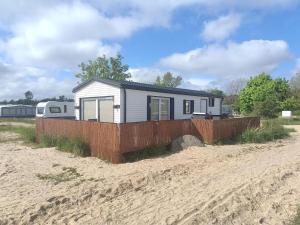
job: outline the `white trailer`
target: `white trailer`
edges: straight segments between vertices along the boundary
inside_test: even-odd
[[[34,117],[35,115],[35,107],[30,105],[14,105],[8,104],[10,105],[0,105],[0,117]]]
[[[46,102],[39,102],[36,108],[36,117],[51,118],[59,118],[74,119],[75,117],[75,115],[74,102],[63,102],[54,101],[50,101]]]

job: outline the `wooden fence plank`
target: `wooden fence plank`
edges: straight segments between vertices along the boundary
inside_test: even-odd
[[[259,127],[260,123],[260,119],[256,117],[248,117],[246,118],[239,118],[220,120],[201,120],[197,119],[187,120],[157,121],[152,121],[120,124],[83,121],[77,121],[58,119],[36,119],[37,139],[39,140],[43,135],[60,136],[71,138],[82,138],[89,146],[91,151],[91,155],[97,157],[119,164],[122,160],[122,154],[128,152],[137,151],[151,146],[168,144],[178,137],[189,134],[196,136],[206,143],[213,144],[221,140],[229,139],[241,133],[249,127]]]

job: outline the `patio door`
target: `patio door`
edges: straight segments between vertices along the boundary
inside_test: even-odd
[[[96,100],[94,99],[84,99],[82,103],[83,105],[83,112],[82,119],[87,121],[90,120],[95,120],[97,119],[96,114]]]
[[[207,100],[205,99],[201,99],[200,102],[200,113],[207,113]]]
[[[150,108],[151,114],[151,120],[170,120],[170,100],[169,98],[165,98],[153,97],[151,99],[151,104]]]
[[[114,118],[113,113],[114,115],[113,104],[113,99],[99,99],[98,102],[98,113],[99,113],[98,117],[99,122],[114,122]]]

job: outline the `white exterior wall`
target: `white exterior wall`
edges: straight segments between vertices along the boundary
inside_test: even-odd
[[[208,97],[193,96],[173,94],[164,93],[156,92],[142,91],[138,90],[126,89],[126,103],[127,109],[126,118],[126,122],[132,122],[147,121],[147,96],[153,96],[170,97],[174,98],[174,119],[187,119],[191,118],[191,114],[183,114],[183,100],[194,100],[194,112],[200,112],[200,99],[207,99],[207,107],[209,103],[208,101]],[[206,112],[216,115],[220,115],[220,103],[221,99],[215,97],[215,107],[208,107]],[[121,98],[124,98],[123,92],[121,92]],[[121,105],[121,109],[122,107],[124,105]],[[123,117],[122,120],[123,123]]]
[[[87,85],[88,86],[83,87],[75,93],[75,106],[79,106],[80,104],[80,98],[100,97],[109,96],[113,96],[114,98],[114,105],[121,105],[121,101],[120,97],[121,89],[113,86],[98,82],[93,82]],[[121,112],[122,106],[118,109],[114,109],[114,122],[116,123],[120,123],[121,121]],[[79,120],[79,109],[75,109],[75,115],[77,120]]]

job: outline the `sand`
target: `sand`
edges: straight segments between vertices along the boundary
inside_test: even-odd
[[[224,224],[228,225],[257,224],[287,224],[290,218],[295,214],[300,201],[300,126],[294,126],[297,130],[290,139],[266,144],[258,144],[194,147],[168,156],[131,163],[116,165],[110,164],[96,158],[82,158],[58,151],[53,148],[35,149],[24,146],[20,141],[12,139],[0,144],[0,224],[127,224],[134,225],[151,224],[155,225],[164,224]]]

